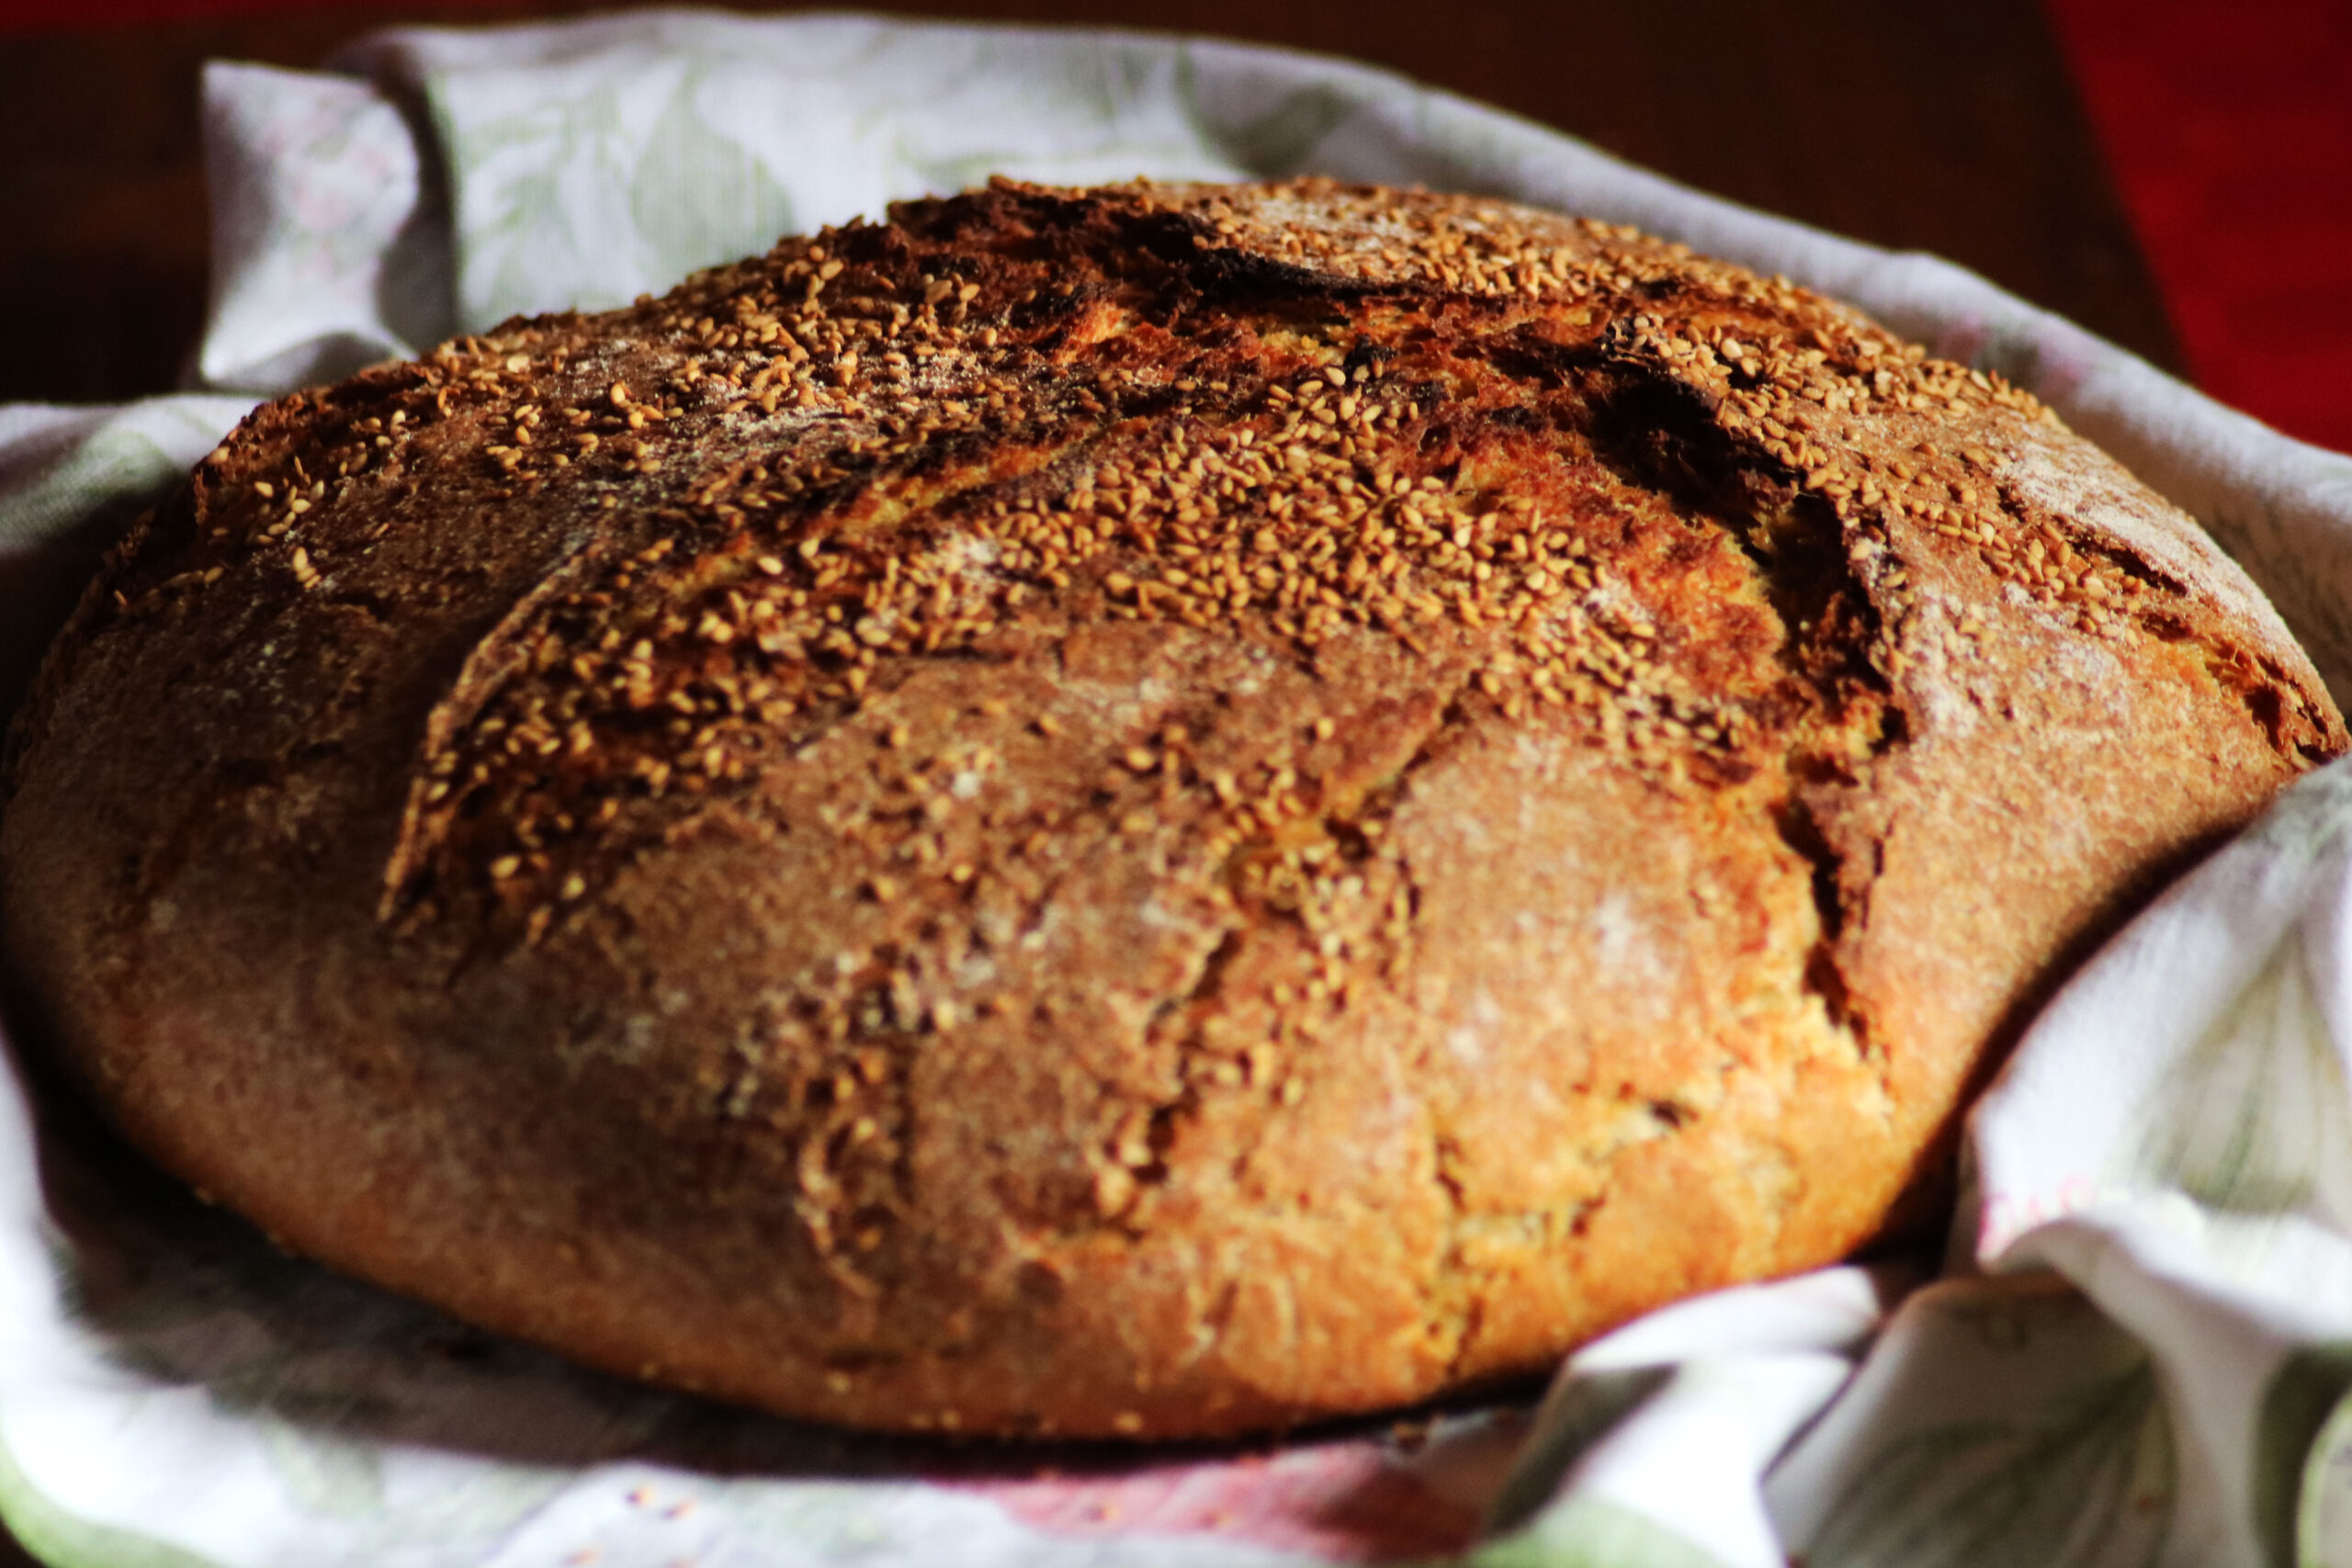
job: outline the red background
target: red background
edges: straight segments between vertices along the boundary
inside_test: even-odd
[[[2215,396],[2306,440],[2352,452],[2352,0],[2042,0],[2161,292],[2193,379]],[[0,0],[0,29],[47,30],[316,6],[300,0]]]
[[[2233,5],[2172,0],[2043,0],[2099,136],[2195,380],[2213,395],[2304,439],[2352,452],[2352,5],[2343,0],[2238,0]]]

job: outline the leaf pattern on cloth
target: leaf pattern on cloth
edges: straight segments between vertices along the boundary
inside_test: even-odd
[[[455,199],[458,320],[477,332],[513,313],[613,307],[694,271],[765,249],[786,232],[878,212],[888,199],[963,188],[998,173],[1062,184],[1136,177],[1238,178],[1251,172],[1221,154],[1219,129],[1202,122],[1180,92],[1193,47],[1169,39],[1016,29],[888,27],[855,17],[812,17],[787,31],[673,15],[662,20],[668,47],[647,51],[556,49],[534,60],[514,51],[461,66],[388,53],[415,75],[444,150]]]
[[[485,113],[471,96],[438,92],[433,98],[467,207],[459,246],[468,316],[480,324],[551,307],[546,284],[550,267],[600,284],[564,302],[591,310],[622,303],[634,281],[652,286],[765,247],[799,223],[793,195],[756,149],[729,130],[744,100],[778,85],[724,61],[690,53],[638,70],[574,65],[560,95],[533,97],[508,113]]]
[[[1674,1376],[1671,1365],[1652,1365],[1612,1370],[1576,1378],[1546,1401],[1541,1424],[1515,1461],[1511,1472],[1490,1510],[1489,1522],[1498,1532],[1511,1532],[1526,1525],[1544,1507],[1577,1457],[1662,1389]]]
[[[1312,156],[1361,107],[1361,96],[1333,83],[1317,83],[1293,91],[1246,118],[1227,123],[1199,102],[1200,79],[1192,53],[1187,51],[1179,85],[1196,121],[1225,155],[1256,177],[1281,178],[1310,167]]]
[[[2140,1568],[2167,1560],[2179,1494],[2175,1431],[2148,1349],[2061,1282],[2042,1275],[1937,1281],[1905,1301],[1844,1395],[1774,1468],[1768,1495],[1789,1545],[1809,1568]]]
[[[2287,1357],[2270,1379],[2260,1407],[2253,1458],[2255,1525],[2267,1562],[2281,1568],[2319,1568],[2346,1562],[2344,1527],[2352,1523],[2352,1510],[2327,1520],[2316,1506],[2330,1490],[2328,1471],[2352,1460],[2352,1429],[2338,1431],[2335,1442],[2323,1443],[2323,1433],[2332,1427],[2352,1428],[2352,1422],[2334,1419],[2352,1409],[2352,1340],[2304,1347]]]
[[[718,129],[725,119],[707,114],[702,105],[706,87],[723,99],[726,84],[714,81],[707,64],[693,61],[639,148],[629,182],[630,213],[647,248],[642,265],[655,276],[681,276],[743,254],[737,237],[747,229],[774,240],[796,230],[796,209],[790,196],[753,151]]]
[[[2143,1364],[2064,1401],[2002,1419],[1957,1422],[1909,1437],[1879,1453],[1838,1503],[1831,1524],[1805,1553],[1807,1568],[1972,1568],[2000,1562],[2065,1568],[2157,1559],[2164,1540],[2153,1498],[2169,1495],[2172,1459],[2168,1428],[2152,1370]],[[2138,1552],[2117,1549],[2127,1534],[2142,1538]]]
[[[529,96],[503,114],[485,115],[438,83],[427,89],[459,198],[457,259],[462,312],[478,325],[549,307],[544,282],[550,268],[582,279],[641,275],[646,237],[628,220],[628,198],[635,187],[646,129],[673,104],[693,64],[684,59],[654,60],[633,70],[572,68],[560,82],[562,91]],[[626,294],[588,288],[573,302],[584,310],[621,303]]]
[[[2332,1568],[2352,1561],[2352,1393],[2340,1396],[2312,1441],[2301,1467],[2294,1518],[2293,1568]]]
[[[2315,995],[2302,943],[2283,940],[2265,965],[2167,1075],[2150,1085],[2137,1119],[2143,1133],[2124,1180],[2177,1190],[2212,1210],[2241,1215],[2285,1215],[2322,1207],[2324,1217],[2343,1225],[2352,1220],[2340,1207],[2352,1190],[2352,1115],[2342,1063]]]
[[[156,399],[127,410],[34,410],[41,424],[11,441],[6,421],[0,421],[0,550],[43,542],[88,521],[95,511],[121,517],[166,492],[251,405],[250,400],[213,397]]]

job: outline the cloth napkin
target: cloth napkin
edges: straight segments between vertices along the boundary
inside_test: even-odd
[[[2312,775],[2109,944],[2050,1006],[1974,1115],[1947,1258],[1843,1268],[1681,1303],[1570,1358],[1539,1404],[1497,1404],[1223,1449],[1011,1450],[875,1439],[795,1425],[595,1377],[290,1258],[137,1162],[28,1068],[0,1085],[0,1515],[42,1557],[90,1568],[406,1568],[831,1564],[1211,1565],[1415,1561],[1587,1568],[2352,1565],[2352,773]],[[1689,191],[1555,133],[1378,71],[1286,51],[1132,34],[666,12],[492,31],[402,30],[373,37],[322,74],[216,64],[204,83],[217,279],[189,392],[111,409],[0,408],[0,705],[9,702],[102,541],[262,399],[528,310],[614,305],[797,231],[1003,173],[1041,181],[1328,175],[1492,193],[1641,226],[1848,299],[1936,350],[2024,384],[2202,520],[2270,593],[2342,701],[2352,697],[2352,460],[2294,444],[1940,260],[1874,250]]]

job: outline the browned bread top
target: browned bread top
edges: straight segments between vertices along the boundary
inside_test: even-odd
[[[2066,958],[2346,735],[2323,687],[2259,594],[2190,523],[1999,378],[1928,358],[1842,306],[1625,231],[1482,200],[1304,185],[1058,191],[1005,184],[800,241],[608,315],[528,320],[258,411],[119,553],[52,655],[15,736],[0,848],[0,939],[64,1055],[142,1145],[307,1252],[586,1359],[803,1415],[890,1427],[1112,1434],[1204,1434],[1373,1407],[1519,1371],[1672,1295],[1840,1257],[1929,1189],[1962,1098]]]

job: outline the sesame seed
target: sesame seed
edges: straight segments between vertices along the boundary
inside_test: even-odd
[[[1569,712],[1668,779],[1676,748],[1746,745],[1730,716],[1689,701],[1679,648],[1706,644],[1709,624],[1686,622],[1677,565],[1644,558],[1645,519],[1625,521],[1626,573],[1595,572],[1595,496],[1619,505],[1582,446],[1573,391],[1398,338],[1381,311],[1342,293],[1329,322],[1282,321],[1265,340],[1271,382],[1220,349],[1215,361],[1136,353],[1136,339],[1062,337],[1078,310],[1125,310],[1102,256],[1080,242],[1050,273],[1016,255],[988,262],[993,326],[960,324],[981,294],[921,234],[904,229],[884,249],[848,236],[798,243],[640,308],[626,354],[565,372],[560,326],[462,343],[410,400],[424,423],[494,400],[476,447],[483,483],[521,494],[567,461],[616,526],[660,536],[548,613],[548,625],[584,626],[447,744],[427,799],[446,800],[453,781],[526,852],[614,820],[623,796],[720,795],[813,750],[828,728],[923,659],[965,657],[1000,629],[1095,619],[1289,641],[1300,658],[1361,635],[1470,678],[1497,712],[1532,724]],[[1306,185],[1287,188],[1305,222],[1228,202],[1216,241],[1319,271],[1485,297],[1497,322],[1531,323],[1702,391],[1738,459],[1883,555],[1854,569],[1894,626],[1911,580],[1895,552],[1968,552],[2086,624],[2132,603],[2098,569],[2002,514],[1978,446],[1944,457],[1924,444],[1903,479],[1868,421],[1925,428],[1900,402],[1963,396],[1981,412],[2006,386],[1901,350],[1807,302],[1623,231],[1435,197],[1362,241],[1311,216],[1394,213],[1374,198]],[[1194,742],[1179,728],[1095,756],[1121,792],[1090,830],[1185,832],[1187,792],[1215,795],[1214,835],[1314,814],[1317,781],[1245,789],[1212,732]],[[908,762],[909,804],[862,829],[918,897],[953,904],[987,862],[956,835],[995,826],[961,783],[986,771],[950,756]],[[254,486],[259,500],[318,504],[368,482],[399,409]],[[251,524],[286,540],[297,577],[317,570],[292,534],[325,554],[343,547],[333,508],[306,522],[292,505]],[[1056,424],[1080,438],[1033,471],[968,467],[973,443],[1009,454]],[[503,412],[526,342],[560,393]],[[1652,282],[1697,272],[1707,306],[1662,305]],[[1028,856],[1053,855],[1072,824],[1023,845]],[[1022,709],[1028,729],[1051,741],[1062,725]],[[1310,721],[1315,742],[1336,738],[1338,714]],[[899,885],[886,875],[865,889],[886,903]],[[989,697],[978,713],[1002,719],[1014,705]],[[435,853],[456,865],[458,826]]]

